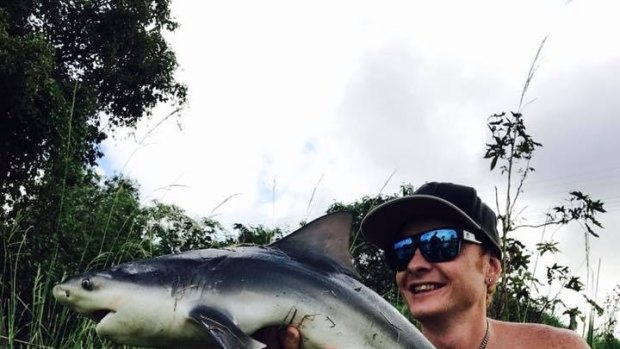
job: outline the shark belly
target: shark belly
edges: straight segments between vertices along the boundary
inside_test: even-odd
[[[303,337],[302,344],[304,349],[333,347],[338,348],[432,348],[412,324],[382,298],[355,279],[345,274],[334,273],[327,275],[319,270],[310,270],[306,267],[299,268],[291,262],[277,266],[269,265],[262,266],[260,261],[252,260],[254,270],[269,267],[269,273],[261,273],[259,277],[255,272],[245,272],[243,267],[226,271],[228,279],[221,284],[222,293],[209,295],[211,305],[225,308],[241,330],[246,333],[252,333],[263,327],[277,325],[292,325],[298,327]]]

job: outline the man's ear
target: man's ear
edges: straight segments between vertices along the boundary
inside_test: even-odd
[[[501,260],[493,255],[494,254],[489,253],[487,256],[489,265],[489,268],[488,272],[487,277],[493,278],[493,281],[495,281],[500,277],[502,270],[502,264]]]

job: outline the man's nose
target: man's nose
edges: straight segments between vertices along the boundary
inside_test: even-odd
[[[427,261],[422,254],[419,248],[417,248],[414,252],[414,253],[407,266],[408,270],[414,273],[418,273],[423,272],[431,268],[432,264]]]

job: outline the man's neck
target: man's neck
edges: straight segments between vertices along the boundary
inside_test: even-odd
[[[467,316],[455,316],[421,319],[422,327],[422,332],[426,338],[430,340],[438,349],[478,349],[485,335],[487,328],[486,314],[481,313],[479,314],[470,314]]]

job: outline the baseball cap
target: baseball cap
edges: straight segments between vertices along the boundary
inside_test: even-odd
[[[430,182],[419,187],[412,195],[394,199],[384,203],[371,210],[362,221],[361,230],[367,241],[384,250],[393,242],[399,232],[410,222],[418,218],[424,218],[428,217],[446,219],[462,226],[459,227],[476,234],[482,241],[484,245],[490,248],[501,259],[501,245],[497,229],[497,219],[495,213],[479,198],[475,189],[468,186],[442,182]]]

